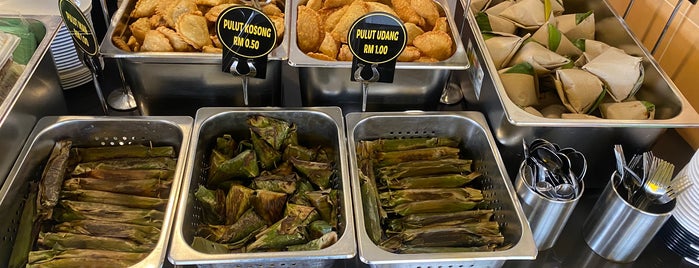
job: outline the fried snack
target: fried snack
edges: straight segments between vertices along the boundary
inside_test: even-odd
[[[433,0],[410,0],[410,4],[413,10],[421,17],[425,19],[425,25],[420,25],[427,28],[432,29],[436,22],[439,17],[439,11],[435,5]]]
[[[446,17],[439,17],[436,21],[436,22],[433,29],[431,30],[436,31],[441,31],[448,34],[449,32],[449,26],[447,22]]]
[[[138,0],[133,11],[132,11],[130,15],[132,18],[136,18],[149,17],[155,14],[156,10],[157,7],[160,1],[161,0]]]
[[[212,22],[216,22],[218,17],[222,11],[228,8],[229,7],[235,5],[233,4],[222,4],[213,7],[208,11],[205,13],[205,17],[208,21]]]
[[[156,30],[162,33],[167,37],[170,42],[171,45],[176,52],[189,52],[194,50],[194,48],[186,42],[183,39],[178,33],[171,29],[163,26],[159,26]]]
[[[350,6],[344,6],[340,8],[334,8],[328,9],[324,8],[319,11],[319,13],[323,22],[323,30],[327,32],[331,32],[346,12]]]
[[[134,22],[130,25],[129,26],[130,31],[131,29],[132,36],[136,38],[136,40],[140,42],[138,43],[143,43],[145,36],[148,31],[152,30],[151,25],[149,21],[149,19],[144,17],[145,18],[140,18]]]
[[[357,2],[353,0],[325,0],[322,7],[325,8],[332,8],[339,7],[347,5],[351,5],[353,2]]]
[[[297,28],[297,44],[299,49],[305,53],[317,51],[323,40],[324,33],[321,28],[321,18],[315,10],[304,6],[298,6],[298,18],[296,26]]]
[[[202,52],[205,53],[216,53],[220,54],[223,53],[222,48],[219,48],[211,46],[205,46],[202,48]]]
[[[166,22],[168,26],[175,29],[179,18],[183,15],[188,14],[195,14],[199,11],[196,4],[193,0],[176,0],[167,5],[159,5],[156,12],[161,15]]]
[[[341,61],[352,61],[353,59],[353,55],[350,50],[348,45],[346,44],[342,44],[339,51],[337,59]]]
[[[410,0],[391,0],[392,5],[399,18],[405,23],[410,22],[408,23],[413,23],[421,27],[425,27],[425,22],[424,18],[419,15],[411,6]]]
[[[219,48],[223,48],[223,46],[218,37],[218,35],[211,35],[210,38],[214,47]]]
[[[392,8],[387,5],[377,2],[366,2],[367,7],[369,12],[383,12],[388,13],[397,17],[399,17],[398,16]]]
[[[140,51],[141,44],[137,41],[135,37],[131,36],[130,36],[126,44],[129,46],[131,51],[136,52]]]
[[[122,39],[118,37],[112,37],[112,41],[115,46],[120,49],[131,52],[131,49],[126,42]]]
[[[306,6],[312,9],[317,11],[321,9],[323,4],[323,1],[321,0],[308,0],[308,3],[307,1]]]
[[[337,24],[333,29],[331,33],[336,40],[339,40],[343,43],[347,43],[347,37],[349,29],[354,22],[359,18],[368,12],[367,6],[365,2],[361,0],[357,0],[352,3]]]
[[[190,14],[184,14],[178,19],[176,27],[177,32],[182,36],[183,40],[197,49],[200,49],[205,46],[211,46],[212,44],[209,34],[206,18],[200,15]]]
[[[397,60],[400,62],[411,62],[420,59],[421,55],[421,54],[420,50],[413,46],[406,46],[402,53],[398,56]]]
[[[149,18],[149,21],[151,25],[151,28],[154,29],[161,26],[167,26],[167,23],[161,15],[155,14]]]
[[[335,61],[335,58],[330,57],[325,54],[321,53],[314,52],[310,52],[306,54],[313,58],[326,61]]]
[[[141,51],[148,52],[173,52],[174,50],[166,36],[160,32],[155,30],[151,30],[146,33],[143,43],[141,47]]]
[[[340,42],[334,39],[330,33],[326,32],[323,40],[318,50],[322,53],[333,59],[337,58],[339,51]]]
[[[444,60],[448,58],[452,55],[452,43],[451,37],[447,34],[443,32],[439,31],[430,31],[416,37],[413,41],[413,45],[417,48],[426,56],[434,58],[438,60]]]
[[[404,23],[405,29],[406,27],[407,37],[407,44],[405,45],[412,45],[415,38],[416,37],[423,34],[424,32],[421,28],[413,23]]]
[[[276,6],[277,5],[272,3],[270,4],[269,4],[262,6],[262,13],[266,14],[268,16],[283,16],[283,14],[280,8]]]
[[[239,3],[239,1],[235,0],[195,0],[195,3],[198,5],[207,6],[211,7],[223,4],[230,4]]]
[[[440,61],[434,58],[424,56],[414,61],[416,62],[427,63],[432,63]]]
[[[282,16],[271,16],[270,18],[274,25],[275,26],[277,35],[278,43],[283,39],[283,37],[285,29],[285,21],[282,13]]]

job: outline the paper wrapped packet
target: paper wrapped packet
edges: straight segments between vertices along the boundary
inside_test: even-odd
[[[525,37],[520,37],[515,35],[503,34],[483,34],[484,39],[490,55],[497,70],[499,70],[507,66],[507,65],[512,58],[519,49],[524,41],[528,37],[528,33]]]
[[[566,107],[560,104],[555,104],[544,107],[540,111],[544,117],[557,119],[562,117],[562,113],[563,114],[568,112]]]
[[[532,66],[528,62],[524,62],[512,67],[501,70],[498,72],[504,88],[508,96],[512,102],[521,107],[524,107],[536,105],[538,101],[538,89],[537,78]]]
[[[580,39],[586,39],[593,40],[595,37],[595,22],[594,15],[593,11],[589,11],[585,13],[566,14],[556,17],[556,25],[559,30],[567,37],[572,41]]]
[[[487,8],[484,12],[485,12],[490,15],[493,15],[500,16],[500,13],[509,7],[514,4],[514,1],[504,1],[497,4]]]
[[[612,98],[617,102],[623,101],[634,95],[640,88],[644,79],[644,72],[642,64],[642,58],[631,56],[618,49],[608,49],[583,66],[583,69],[597,76],[607,85],[607,89]]]
[[[475,14],[484,10],[490,5],[491,1],[492,0],[471,0],[470,3],[470,10]]]
[[[533,30],[537,29],[546,22],[547,18],[544,3],[540,0],[522,0],[516,2],[501,12],[500,16],[512,21],[519,27],[529,30]]]
[[[604,84],[594,75],[586,71],[578,69],[560,69],[555,72],[556,76],[555,83],[558,94],[563,105],[572,113],[585,114],[593,111],[604,96]]]
[[[583,66],[595,58],[608,49],[618,49],[607,44],[603,42],[589,39],[578,39],[573,42],[575,46],[579,48],[583,52],[581,56],[575,61],[575,66],[581,67]]]
[[[569,113],[565,113],[561,114],[561,119],[601,119],[601,118],[591,115],[587,114]]]
[[[536,41],[557,54],[565,56],[573,57],[577,57],[581,55],[582,51],[578,48],[557,28],[553,20],[546,23],[540,28],[532,35],[532,39]]]
[[[545,117],[544,116],[540,111],[533,107],[529,106],[525,107],[524,106],[523,110],[533,115],[541,117]]]
[[[607,119],[638,120],[654,119],[655,111],[655,105],[649,102],[645,101],[628,101],[626,102],[608,103],[604,103],[600,104],[600,111],[603,117]]]
[[[553,70],[572,62],[569,59],[556,53],[551,51],[540,44],[532,41],[526,41],[510,61],[509,65],[512,66],[523,62],[527,62],[531,64],[538,75],[541,75],[549,73]]]
[[[514,23],[499,16],[495,15],[490,15],[485,12],[480,12],[475,15],[475,17],[481,32],[492,32],[503,33],[514,34],[517,28]]]

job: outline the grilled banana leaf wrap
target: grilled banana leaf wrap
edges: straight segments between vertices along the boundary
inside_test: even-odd
[[[360,184],[364,208],[365,227],[371,240],[385,250],[394,253],[412,254],[419,253],[491,251],[506,247],[498,222],[493,220],[493,210],[487,208],[478,179],[482,174],[472,170],[472,159],[462,159],[458,141],[448,138],[413,138],[368,140],[357,142],[357,150]]]
[[[308,141],[300,141],[295,123],[261,115],[251,115],[246,120],[249,136],[237,138],[227,133],[217,138],[210,153],[206,181],[200,185],[194,194],[200,215],[191,246],[201,252],[211,254],[222,254],[244,252],[289,251],[319,250],[334,244],[343,228],[339,219],[339,194],[333,150]]]
[[[70,140],[57,141],[47,161],[37,187],[31,187],[28,202],[36,206],[25,206],[10,262],[8,267],[79,267],[89,264],[97,264],[101,267],[129,267],[143,260],[154,248],[159,240],[166,206],[177,160],[175,147],[167,146],[158,147],[138,145],[99,147],[74,147]]]

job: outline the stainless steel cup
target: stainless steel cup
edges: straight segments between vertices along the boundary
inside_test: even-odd
[[[610,181],[594,206],[583,226],[583,237],[587,244],[594,252],[608,260],[623,263],[635,261],[670,216],[675,206],[674,200],[667,204],[652,206],[646,211],[637,208],[627,202],[619,193],[616,186],[621,180],[620,176],[614,172]]]
[[[583,190],[573,199],[564,201],[554,200],[541,195],[529,186],[527,181],[533,178],[525,179],[525,164],[524,160],[520,166],[518,175],[515,180],[515,189],[522,203],[523,210],[529,222],[538,251],[545,250],[552,247],[561,233],[580,198],[582,194]],[[584,185],[581,181],[580,188],[584,189]]]

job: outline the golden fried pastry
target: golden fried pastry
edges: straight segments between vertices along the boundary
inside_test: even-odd
[[[352,61],[353,59],[353,55],[347,44],[342,44],[339,51],[337,59],[341,61]]]
[[[449,26],[447,22],[446,17],[442,17],[438,18],[433,29],[433,31],[441,31],[446,33],[449,34]]]
[[[321,18],[315,10],[304,6],[298,6],[298,19],[296,24],[297,32],[297,44],[300,50],[305,53],[310,52],[315,52],[322,42],[324,33],[321,29]]]
[[[415,61],[421,58],[421,54],[420,50],[413,46],[406,46],[405,48],[398,57],[397,60],[400,62],[410,62]]]
[[[218,35],[210,35],[210,38],[212,42],[212,45],[217,48],[223,48],[223,46],[218,37]]]
[[[189,52],[194,50],[193,47],[183,40],[183,39],[180,34],[169,28],[163,26],[159,26],[156,30],[160,32],[166,36],[170,42],[171,45],[176,52]]]
[[[112,43],[118,48],[127,51],[131,52],[131,49],[125,41],[119,37],[114,36],[113,38],[112,36]]]
[[[438,60],[434,58],[430,57],[423,56],[425,57],[420,57],[419,59],[415,60],[415,62],[430,63],[438,62]]]
[[[413,41],[413,45],[421,51],[423,55],[434,58],[438,60],[444,60],[448,58],[452,55],[452,41],[450,36],[446,33],[439,31],[430,31],[416,37]]]
[[[209,37],[209,32],[206,18],[200,15],[190,14],[184,14],[178,19],[176,27],[177,32],[182,38],[185,42],[191,45],[196,49],[200,49],[205,46],[211,46],[212,44],[211,40]]]
[[[131,36],[130,36],[127,43],[126,43],[129,47],[131,51],[136,52],[138,52],[140,49],[141,44],[137,41],[135,37]]]
[[[308,0],[306,4],[306,6],[317,11],[321,9],[323,4],[323,1],[321,0]]]
[[[157,11],[164,19],[167,23],[170,28],[175,28],[180,17],[185,14],[194,14],[199,12],[196,3],[192,0],[176,0],[167,5],[159,5]]]
[[[136,3],[134,10],[132,11],[130,15],[132,18],[136,18],[149,17],[155,14],[156,10],[157,7],[160,1],[161,0],[139,0]]]
[[[331,33],[336,40],[339,40],[343,43],[347,43],[347,37],[349,29],[354,22],[359,18],[368,12],[366,3],[362,0],[357,0],[352,3],[337,24],[333,29]]]
[[[313,58],[326,61],[335,61],[335,58],[330,57],[325,54],[322,53],[310,52],[306,54]]]
[[[405,23],[410,22],[408,23],[413,23],[421,27],[425,27],[425,21],[411,6],[410,0],[391,0],[392,5],[399,18]]]
[[[367,7],[369,12],[385,12],[395,16],[398,17],[398,16],[392,8],[387,5],[377,2],[366,2]]]
[[[140,42],[138,43],[143,43],[146,33],[152,29],[148,18],[142,17],[144,18],[140,18],[128,26],[131,31],[132,35],[133,36]]]
[[[142,46],[141,47],[141,51],[148,52],[173,52],[174,50],[166,36],[160,32],[155,30],[149,30],[146,35]]]
[[[334,39],[330,33],[326,32],[323,40],[318,50],[322,53],[334,59],[337,58],[339,51],[340,42]]]
[[[407,37],[407,45],[412,45],[413,43],[414,38],[418,36],[423,34],[424,32],[421,28],[413,23],[404,23],[405,29],[406,27]]]
[[[321,16],[323,23],[323,30],[327,32],[331,32],[335,27],[342,17],[346,12],[350,6],[344,6],[340,8],[332,8],[328,9],[324,8],[318,11]]]
[[[276,4],[272,3],[270,4],[269,4],[262,6],[262,12],[268,16],[283,16],[283,14],[281,10]]]
[[[231,2],[227,0],[195,0],[195,3],[198,5],[207,6],[211,7],[227,3]]]
[[[355,1],[353,0],[327,0],[323,1],[323,8],[332,8],[339,7],[352,4]]]
[[[223,52],[222,48],[219,48],[211,46],[206,46],[202,47],[202,52],[205,53],[216,53],[221,54]]]
[[[216,22],[221,12],[222,12],[229,7],[235,5],[233,4],[223,4],[212,7],[205,15],[206,19],[211,22]]]
[[[285,29],[285,22],[284,17],[280,16],[270,16],[270,18],[274,25],[276,29],[277,37],[277,41],[280,42],[283,38],[284,33]]]
[[[155,14],[149,18],[149,21],[151,25],[151,28],[154,29],[161,26],[167,26],[167,23],[161,15]]]
[[[410,0],[410,4],[412,8],[420,17],[424,18],[426,25],[422,25],[420,26],[427,27],[430,29],[435,25],[436,21],[439,17],[439,11],[435,5],[433,0]]]

